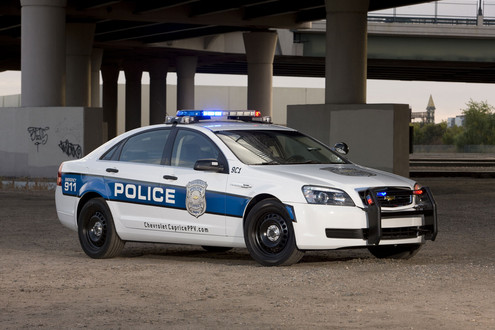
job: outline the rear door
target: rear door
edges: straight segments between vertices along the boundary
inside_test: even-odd
[[[166,218],[166,209],[176,207],[175,199],[176,187],[168,184],[164,177],[163,155],[172,130],[168,128],[160,128],[138,133],[130,137],[104,155],[99,162],[99,174],[103,176],[108,198],[108,202],[116,222],[126,228],[139,229],[143,230],[162,222],[163,218]]]

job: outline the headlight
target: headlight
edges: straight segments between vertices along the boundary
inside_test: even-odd
[[[356,206],[352,200],[347,193],[341,190],[330,188],[314,186],[303,186],[302,191],[308,203],[311,204],[335,205],[340,206]]]
[[[428,198],[426,194],[425,195],[425,191],[420,184],[416,183],[415,182],[414,188],[412,192],[415,199],[416,204],[421,204],[423,201],[424,203],[425,197],[428,201]]]

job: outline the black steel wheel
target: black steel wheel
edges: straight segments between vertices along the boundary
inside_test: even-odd
[[[255,205],[248,215],[244,225],[244,236],[246,245],[250,254],[256,261],[262,265],[267,266],[290,265],[298,262],[302,257],[304,253],[297,248],[294,231],[290,218],[282,204],[274,199],[266,199]]]
[[[378,258],[403,259],[408,259],[412,257],[417,254],[422,246],[422,244],[405,244],[401,245],[387,245],[369,246],[368,249],[372,255]]]
[[[83,250],[89,257],[97,259],[110,258],[119,254],[123,248],[125,243],[119,237],[116,232],[111,213],[104,199],[100,198],[94,198],[87,202],[83,207],[78,218],[78,234],[80,243]]]

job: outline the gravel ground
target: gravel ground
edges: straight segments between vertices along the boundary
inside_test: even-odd
[[[0,329],[35,328],[127,328],[140,329],[159,328],[182,329],[205,328],[240,328],[294,329],[309,328],[342,329],[495,329],[495,220],[495,179],[457,178],[421,178],[422,182],[431,187],[438,204],[440,230],[436,241],[427,243],[415,257],[406,261],[377,260],[365,250],[351,250],[308,252],[299,264],[288,267],[264,268],[255,263],[244,249],[235,249],[226,253],[208,253],[198,247],[128,243],[121,257],[105,260],[94,260],[86,257],[79,246],[77,234],[61,226],[57,220],[52,192],[37,191],[0,190]]]

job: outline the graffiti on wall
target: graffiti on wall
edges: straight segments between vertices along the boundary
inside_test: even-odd
[[[67,156],[75,158],[81,158],[82,156],[82,149],[80,145],[78,144],[71,143],[67,138],[65,141],[60,141],[59,145],[58,145],[60,148]]]
[[[31,141],[32,141],[37,148],[37,152],[39,152],[39,144],[44,145],[46,144],[48,140],[48,136],[47,132],[49,129],[49,127],[28,127],[27,130],[30,136]]]

